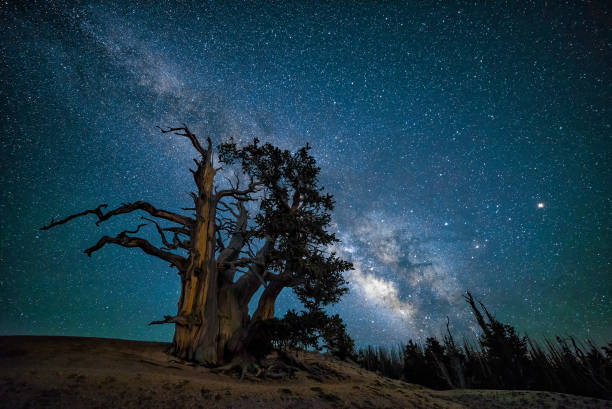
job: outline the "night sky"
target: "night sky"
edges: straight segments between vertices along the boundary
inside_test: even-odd
[[[111,208],[139,199],[174,211],[190,206],[193,181],[187,170],[196,154],[186,138],[163,135],[154,127],[187,124],[200,137],[210,136],[216,144],[232,136],[245,142],[254,136],[292,150],[309,142],[321,169],[321,184],[335,196],[334,228],[342,242],[334,249],[356,265],[346,276],[351,291],[329,311],[341,314],[357,344],[394,344],[441,333],[449,317],[456,336],[473,336],[474,323],[462,295],[468,289],[501,320],[534,337],[571,334],[601,342],[612,339],[612,220],[611,7],[605,2],[387,2],[383,4],[342,2],[171,2],[152,7],[148,2],[65,3],[8,1],[0,6],[2,35],[0,61],[0,264],[0,334],[43,334],[92,336],[171,341],[172,326],[147,326],[148,322],[176,312],[180,280],[167,263],[134,250],[109,245],[89,258],[82,252],[105,234],[114,235],[139,223],[139,215],[116,217],[96,228],[94,217],[82,218],[48,231],[37,230],[47,222],[107,202]],[[300,305],[287,289],[277,302],[277,315]],[[149,226],[142,235],[156,242],[157,232]]]

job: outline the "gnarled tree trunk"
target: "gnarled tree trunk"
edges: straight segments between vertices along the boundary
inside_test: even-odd
[[[209,146],[193,175],[199,192],[195,198],[196,223],[192,228],[191,242],[192,248],[187,269],[181,276],[182,283],[180,300],[178,306],[177,317],[181,317],[180,321],[176,321],[172,352],[182,359],[191,360],[210,365],[220,365],[231,359],[243,346],[237,341],[231,348],[227,345],[232,339],[236,340],[241,339],[238,335],[245,331],[249,322],[248,301],[259,285],[252,286],[254,279],[248,280],[251,294],[240,293],[238,286],[232,282],[233,275],[225,279],[220,272],[223,268],[215,258],[216,220],[217,198],[213,191],[215,172],[212,160],[212,151]],[[243,244],[238,236],[238,241],[235,245],[239,250]]]
[[[215,227],[216,205],[213,191],[215,172],[212,161],[212,148],[208,148],[194,173],[194,178],[199,192],[195,200],[195,209],[196,217],[195,224],[191,230],[191,238],[192,248],[187,269],[182,274],[181,296],[179,301],[177,317],[185,317],[186,324],[176,323],[173,344],[173,352],[179,357],[204,363],[215,364],[222,362],[224,345],[219,344],[220,321],[219,312],[218,275],[215,259]]]

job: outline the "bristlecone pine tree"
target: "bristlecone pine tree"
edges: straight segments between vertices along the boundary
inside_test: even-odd
[[[245,358],[250,340],[256,338],[250,329],[259,327],[256,322],[273,318],[276,299],[283,288],[291,287],[308,310],[337,301],[346,290],[342,272],[352,268],[350,264],[327,250],[330,244],[338,241],[333,233],[327,231],[333,206],[332,196],[324,193],[317,180],[319,169],[307,145],[293,153],[267,143],[262,145],[256,140],[242,148],[233,142],[218,145],[219,165],[241,168],[244,188],[240,188],[240,178],[230,182],[228,188],[220,190],[215,184],[215,176],[219,169],[214,167],[212,143],[209,137],[205,149],[187,126],[160,131],[187,137],[199,154],[193,176],[198,192],[191,193],[195,206],[183,210],[194,211],[190,216],[160,209],[142,201],[124,204],[105,213],[106,203],[58,221],[53,220],[41,230],[46,230],[79,217],[91,214],[97,217],[97,225],[115,216],[141,210],[165,222],[172,222],[173,226],[162,226],[154,219],[142,217],[156,228],[164,247],[158,248],[145,239],[134,236],[146,223],[131,231],[125,230],[114,237],[104,236],[93,246],[84,251],[88,256],[108,244],[139,248],[147,254],[163,259],[177,269],[181,280],[181,290],[177,313],[150,324],[175,324],[175,331],[171,352],[182,359],[217,366]],[[262,285],[263,289],[256,309],[250,317],[248,309],[249,302]]]

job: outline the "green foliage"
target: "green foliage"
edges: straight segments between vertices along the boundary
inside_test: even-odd
[[[240,147],[234,141],[219,145],[219,159],[225,165],[237,165],[250,180],[249,187],[242,192],[257,190],[259,207],[248,230],[249,236],[256,241],[268,243],[265,261],[266,270],[262,277],[268,284],[277,288],[291,287],[307,310],[299,313],[290,309],[282,320],[277,318],[251,323],[247,351],[255,356],[266,355],[272,348],[311,349],[324,349],[343,360],[354,355],[354,343],[346,333],[346,328],[338,315],[329,316],[321,309],[326,305],[337,302],[347,290],[343,272],[352,268],[352,264],[337,257],[335,253],[328,251],[329,246],[339,241],[333,232],[329,231],[334,204],[332,196],[324,191],[318,184],[319,169],[308,145],[293,152],[281,149],[268,143],[260,144],[256,138],[249,144]],[[252,196],[247,196],[242,200],[252,200]]]
[[[290,309],[282,319],[273,319],[264,321],[269,339],[270,344],[280,349],[312,349],[317,350],[326,349],[328,353],[342,360],[355,357],[354,342],[346,332],[346,328],[341,318],[337,315],[329,316],[321,309],[313,309],[297,313]]]
[[[386,376],[398,379],[402,377],[403,368],[402,348],[386,348],[380,347],[374,348],[370,345],[365,349],[361,349],[358,353],[357,358],[357,362],[365,369],[379,373]]]
[[[268,143],[261,145],[256,138],[251,144],[241,147],[232,142],[219,145],[219,158],[223,164],[239,164],[243,172],[251,178],[252,184],[256,184],[263,189],[263,196],[260,202],[259,212],[254,216],[255,226],[251,234],[258,239],[274,238],[275,245],[268,258],[269,270],[276,273],[275,280],[281,281],[291,287],[307,309],[316,309],[323,305],[337,302],[347,290],[342,273],[352,268],[352,264],[326,252],[328,246],[338,241],[334,233],[328,231],[334,204],[332,196],[318,186],[319,169],[308,145],[294,152],[283,150]]]
[[[545,346],[518,335],[513,327],[499,322],[480,304],[486,316],[486,321],[469,293],[467,299],[482,330],[482,334],[475,345],[465,341],[462,346],[457,346],[450,332],[440,341],[434,337],[427,338],[423,346],[410,340],[399,355],[396,348],[368,348],[359,351],[358,363],[366,369],[377,371],[384,375],[437,389],[461,388],[522,389],[544,390],[590,396],[608,399],[612,398],[612,342],[600,349],[591,342],[584,345],[577,343],[574,338],[564,339],[557,337],[555,342],[545,340]]]
[[[355,349],[354,342],[346,332],[346,328],[341,318],[337,314],[328,318],[328,320],[323,330],[323,334],[324,346],[330,354],[342,360],[351,359],[355,358]]]

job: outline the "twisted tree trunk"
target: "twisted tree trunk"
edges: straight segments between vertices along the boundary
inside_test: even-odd
[[[237,257],[246,238],[240,236],[240,231],[236,232],[234,242],[229,245],[227,251],[215,258],[217,196],[213,191],[216,171],[213,166],[211,146],[202,155],[203,159],[198,164],[197,170],[193,172],[198,192],[194,197],[196,214],[195,223],[191,230],[191,249],[187,268],[181,275],[181,292],[177,315],[180,319],[176,321],[172,352],[182,359],[191,360],[210,365],[220,365],[230,360],[244,348],[240,340],[249,323],[248,302],[260,284],[252,276],[246,277],[242,286],[232,282],[234,269],[230,268],[228,277],[224,276],[224,260]],[[237,219],[237,225],[242,228],[246,223],[246,210]],[[233,338],[234,342],[231,347],[228,345]]]
[[[279,282],[276,281],[269,284],[268,286],[263,292],[259,300],[257,308],[253,315],[253,320],[265,320],[269,319],[274,318],[275,310],[275,303],[277,298],[281,291],[285,287]]]
[[[198,195],[196,199],[196,217],[195,224],[191,231],[191,238],[192,248],[187,269],[183,273],[181,277],[182,284],[177,316],[185,319],[185,324],[176,323],[173,344],[173,352],[180,357],[185,359],[214,364],[218,363],[223,354],[217,342],[219,325],[217,284],[218,276],[216,269],[214,241],[215,237],[215,218],[216,212],[214,200],[213,187],[215,172],[212,162],[212,151],[209,147],[203,156],[203,162],[199,163],[198,168],[194,173],[194,177],[198,190]]]

